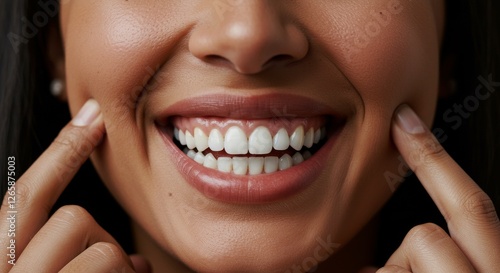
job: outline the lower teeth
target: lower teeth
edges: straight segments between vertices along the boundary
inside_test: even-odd
[[[185,148],[184,152],[187,156],[205,167],[227,173],[233,173],[239,175],[248,175],[268,174],[287,169],[297,165],[308,159],[312,156],[311,152],[307,150],[303,152],[297,152],[292,156],[285,154],[280,157],[274,156],[258,157],[223,157],[215,158],[212,153],[204,154],[202,152],[198,152]]]

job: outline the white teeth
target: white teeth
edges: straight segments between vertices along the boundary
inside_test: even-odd
[[[195,156],[196,156],[196,152],[192,150],[190,150],[187,152],[187,156],[192,159],[194,160]]]
[[[205,155],[204,157],[203,153],[199,152],[197,153],[196,154],[194,158],[194,162],[195,161],[200,164],[204,164],[205,159]]]
[[[290,145],[290,138],[286,130],[287,129],[281,128],[274,137],[273,140],[273,146],[275,150],[280,150],[278,151],[287,150]]]
[[[217,164],[217,159],[210,153],[205,156],[205,157],[203,165],[204,166],[211,169],[217,169],[218,163]]]
[[[264,169],[265,173],[273,173],[277,171],[278,169],[279,162],[279,158],[275,156],[271,156],[273,157],[265,157]]]
[[[246,154],[248,153],[248,141],[245,132],[240,128],[236,126],[232,126],[234,127],[230,127],[226,133],[224,140],[224,146],[226,153],[233,155]]]
[[[321,129],[317,129],[314,134],[314,144],[320,143],[319,142],[321,139]]]
[[[244,175],[247,173],[248,165],[248,158],[246,157],[234,157],[233,160],[233,172],[238,175]]]
[[[179,139],[178,139],[181,145],[185,145],[187,144],[186,141],[186,137],[183,131],[181,130],[179,130],[179,136],[178,134]]]
[[[217,161],[218,161],[218,170],[222,172],[229,173],[232,171],[232,159],[229,157],[219,157]]]
[[[300,152],[303,147],[310,148],[325,138],[327,133],[325,127],[318,129],[310,128],[305,134],[303,126],[298,126],[290,136],[285,128],[281,128],[273,137],[267,127],[260,126],[253,130],[248,138],[243,130],[237,126],[233,126],[229,128],[224,136],[219,129],[211,129],[209,136],[200,128],[194,128],[194,135],[187,131],[182,131],[175,127],[173,133],[175,139],[181,143],[181,145],[186,146],[183,151],[187,156],[204,167],[226,173],[233,173],[239,175],[257,175],[265,173],[268,174],[287,169],[300,164],[312,156],[311,152],[307,150]],[[229,155],[243,155],[248,153],[256,155],[263,155],[270,154],[273,150],[282,151],[288,150],[291,147],[298,151],[292,156],[285,153],[280,157],[275,156],[231,157],[221,157],[217,158],[209,151],[206,155],[202,153],[209,148],[213,152],[225,151]]]
[[[237,175],[259,175],[264,173],[268,174],[287,169],[300,164],[307,158],[311,156],[310,152],[306,151],[302,153],[297,152],[292,156],[285,154],[280,158],[275,156],[261,157],[219,157],[217,160],[211,152],[205,155],[201,152],[195,152],[194,150],[190,150],[186,148],[184,152],[187,156],[204,167],[216,170],[226,173],[233,173]]]
[[[304,159],[301,153],[297,152],[297,154],[296,152],[292,158],[293,160],[293,164],[296,165],[297,165],[303,162],[304,160]]]
[[[179,129],[178,128],[174,128],[174,136],[176,140],[179,140]]]
[[[314,138],[314,129],[312,128],[310,128],[306,134],[304,140],[304,146],[308,148],[310,148],[312,147],[314,143],[313,144]]]
[[[327,133],[325,127],[315,130],[311,127],[305,134],[303,126],[297,127],[290,137],[286,129],[282,127],[273,137],[267,127],[260,126],[255,129],[247,139],[243,130],[237,126],[232,126],[227,131],[225,137],[219,129],[212,129],[208,137],[201,128],[195,127],[193,135],[188,131],[184,131],[174,128],[174,138],[178,140],[180,144],[186,146],[190,149],[197,148],[197,151],[205,151],[208,147],[212,151],[221,151],[225,150],[228,154],[235,155],[241,155],[249,153],[256,155],[262,155],[269,154],[272,150],[283,151],[291,147],[299,152],[304,147],[310,148],[325,138]]]
[[[201,152],[207,149],[208,147],[208,138],[206,134],[199,128],[195,128],[194,133],[194,138],[196,147],[199,152]]]
[[[186,131],[186,144],[189,149],[194,149],[196,147],[195,140],[192,134],[188,131]]]
[[[290,146],[296,150],[299,151],[301,150],[303,145],[304,145],[304,130],[303,126],[299,126],[290,137]]]
[[[285,170],[293,166],[293,161],[291,156],[287,154],[286,154],[282,156],[279,161],[279,170]]]
[[[264,157],[250,157],[248,163],[249,169],[249,173],[250,175],[254,175],[261,174],[263,170],[264,166]]]
[[[249,153],[251,154],[258,155],[267,154],[271,152],[273,148],[273,139],[270,132],[268,131],[270,130],[263,126],[260,126],[255,129],[252,133],[249,138],[248,147],[249,145]]]
[[[208,142],[209,148],[213,151],[222,151],[224,148],[224,137],[221,132],[217,129],[212,129],[210,133],[208,138]]]

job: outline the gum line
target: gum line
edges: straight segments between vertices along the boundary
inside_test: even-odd
[[[193,133],[195,128],[199,128],[205,132],[209,132],[213,129],[217,129],[224,135],[230,127],[237,126],[242,129],[248,137],[257,127],[263,126],[267,128],[273,136],[281,129],[285,129],[290,136],[297,127],[302,126],[306,132],[311,128],[316,129],[324,127],[327,122],[327,118],[323,116],[308,118],[296,118],[292,117],[288,118],[278,118],[249,120],[238,120],[215,117],[208,117],[210,118],[200,117],[193,118],[177,116],[171,119],[173,127],[183,131],[189,131]]]

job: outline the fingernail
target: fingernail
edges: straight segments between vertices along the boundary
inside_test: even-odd
[[[74,117],[72,122],[74,126],[78,126],[81,127],[90,125],[98,116],[100,112],[100,107],[98,103],[93,99],[89,99],[80,110],[76,116]]]
[[[419,134],[425,132],[425,127],[421,120],[413,110],[407,105],[400,105],[396,112],[396,121],[399,126],[406,132],[410,134]]]

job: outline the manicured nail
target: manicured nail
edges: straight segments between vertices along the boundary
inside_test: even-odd
[[[399,126],[406,132],[410,134],[419,134],[425,132],[425,128],[423,123],[414,111],[407,105],[400,105],[396,111],[396,121]]]
[[[93,99],[89,99],[80,110],[76,116],[74,118],[72,122],[74,126],[78,126],[81,127],[90,125],[98,116],[100,112],[100,107],[98,103]]]

